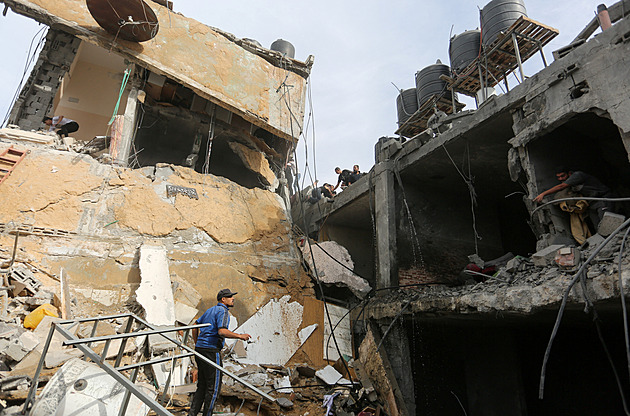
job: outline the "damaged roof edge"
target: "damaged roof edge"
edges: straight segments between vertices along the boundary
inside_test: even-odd
[[[80,24],[55,15],[38,5],[26,0],[0,0],[8,8],[14,12],[37,21],[54,29],[63,31],[77,37],[82,40],[115,52],[133,62],[157,74],[165,76],[188,87],[201,97],[230,111],[240,116],[249,122],[268,131],[277,136],[289,141],[295,141],[301,133],[301,123],[297,121],[297,126],[292,126],[284,131],[281,127],[269,120],[269,117],[261,116],[250,110],[241,108],[229,97],[223,96],[219,93],[213,95],[206,86],[188,76],[162,65],[156,60],[146,55],[140,56],[132,49],[126,46],[122,42],[115,42],[111,39],[109,34],[98,33]],[[284,69],[297,75],[307,81],[314,59],[310,56],[306,63],[284,57],[278,52],[265,50],[249,44],[231,34],[206,25],[202,25],[215,33],[227,39],[247,52],[255,54],[276,67],[281,63]],[[292,120],[303,113],[304,108],[294,110],[286,116]],[[299,103],[303,103],[305,98],[305,88],[297,99]]]

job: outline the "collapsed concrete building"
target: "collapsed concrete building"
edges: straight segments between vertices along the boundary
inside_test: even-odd
[[[389,356],[389,377],[394,394],[391,402],[404,414],[431,414],[510,415],[574,413],[579,414],[622,414],[625,405],[618,392],[627,393],[629,387],[619,286],[621,279],[627,293],[630,280],[627,255],[617,267],[621,234],[595,257],[586,262],[603,238],[580,245],[573,240],[568,215],[553,204],[538,209],[532,198],[556,184],[555,166],[568,165],[597,176],[620,197],[627,197],[630,184],[630,87],[630,20],[625,16],[630,4],[622,1],[609,8],[614,25],[589,39],[599,25],[595,18],[574,42],[554,53],[555,61],[498,96],[491,96],[475,109],[445,114],[429,129],[414,123],[429,116],[419,110],[398,129],[399,138],[381,138],[375,147],[375,167],[328,203],[304,204],[293,208],[293,220],[315,239],[336,241],[348,250],[356,265],[355,272],[376,288],[376,296],[356,309],[355,341],[374,337],[382,355]],[[545,352],[564,293],[569,300],[549,357],[543,399],[539,399],[539,380]],[[560,248],[582,248],[582,259],[565,268],[553,261]],[[487,275],[462,272],[468,263],[488,264],[482,260],[499,259]],[[619,386],[597,335],[600,328],[618,372]],[[569,284],[580,265],[585,266],[582,286]],[[584,315],[585,308],[592,313],[595,306],[600,327],[593,326],[593,315]],[[600,232],[606,236],[624,221],[617,216],[610,230]],[[622,204],[616,212],[629,213]],[[516,67],[518,50],[511,56]],[[429,115],[433,113],[433,103],[428,104]]]
[[[307,83],[314,57],[309,56],[306,63],[173,12],[168,2],[138,3],[145,14],[155,14],[150,40],[141,43],[110,32],[96,22],[85,1],[7,0],[4,7],[48,26],[39,38],[42,46],[33,69],[11,109],[7,128],[0,129],[2,171],[0,219],[1,274],[16,292],[3,298],[3,320],[12,325],[2,333],[8,339],[1,347],[8,392],[1,397],[10,404],[26,399],[30,407],[39,382],[47,381],[61,363],[77,356],[59,341],[50,353],[45,334],[50,325],[61,333],[64,324],[44,320],[34,342],[21,341],[23,318],[39,303],[56,303],[64,319],[95,317],[93,330],[82,327],[88,321],[77,321],[79,338],[99,336],[114,337],[148,327],[140,322],[124,324],[130,313],[142,313],[152,325],[187,325],[215,302],[217,290],[228,287],[241,295],[232,315],[253,334],[260,332],[262,338],[254,345],[231,346],[230,352],[249,364],[232,364],[231,370],[268,391],[288,379],[287,362],[307,365],[301,372],[311,377],[329,362],[353,355],[347,309],[325,304],[316,298],[312,279],[305,271],[292,229],[284,169],[302,131]],[[84,364],[69,361],[53,384],[60,383],[36,410],[37,415],[59,407],[59,389],[72,389],[72,383],[65,385],[63,373],[94,372]],[[61,115],[79,122],[80,129],[66,138],[43,130],[43,116]],[[347,333],[339,348],[328,348],[325,339],[333,326],[324,322],[325,313],[345,323],[332,332]],[[100,360],[84,352],[105,369],[113,358],[108,350],[111,339],[100,338]],[[226,395],[257,401],[256,394],[228,383]],[[167,389],[175,363],[168,371],[153,369],[155,384]],[[116,367],[136,353],[144,348],[123,343]],[[302,394],[300,401],[320,409],[324,394]],[[280,410],[276,402],[262,404],[266,415]],[[15,288],[18,276],[25,276],[24,292]],[[33,395],[20,394],[30,382]],[[5,355],[10,342],[17,354]],[[136,27],[130,18],[119,25]],[[292,381],[301,378],[294,366]],[[160,348],[150,345],[151,357]]]

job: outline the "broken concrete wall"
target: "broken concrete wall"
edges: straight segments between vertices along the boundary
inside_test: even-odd
[[[30,75],[12,109],[9,120],[9,124],[17,124],[22,130],[36,130],[42,127],[43,116],[48,116],[61,83],[62,79],[69,69],[71,64],[74,59],[80,44],[80,39],[59,30],[50,29],[46,36],[46,41]]]
[[[286,139],[297,138],[301,129],[295,126],[295,119],[303,120],[306,79],[311,67],[301,62],[285,59],[288,67],[301,69],[295,73],[267,62],[277,56],[268,51],[260,55],[251,52],[238,44],[236,37],[170,11],[165,7],[152,4],[160,25],[158,35],[150,41],[141,44],[120,39],[100,28],[88,11],[86,3],[69,0],[7,0],[3,2],[16,12],[33,18],[48,25],[57,27],[86,41],[115,51],[155,73],[166,76],[189,87],[199,95],[236,113],[250,122]],[[291,85],[291,94],[285,94],[284,84]]]
[[[16,225],[39,227],[45,231],[20,237],[21,256],[29,258],[55,275],[62,266],[69,275],[69,285],[97,289],[120,289],[139,284],[139,248],[146,241],[156,241],[166,249],[172,280],[184,279],[203,295],[199,309],[214,305],[217,290],[228,287],[248,298],[236,307],[235,314],[241,323],[270,298],[291,293],[301,299],[304,285],[310,285],[310,281],[304,273],[290,235],[290,226],[282,199],[274,193],[259,189],[248,189],[222,178],[199,174],[187,168],[165,165],[137,170],[130,170],[99,164],[90,157],[32,148],[29,154],[0,188],[0,223],[9,223],[0,239],[2,247],[11,248],[13,236],[6,234]],[[171,185],[180,187],[181,193],[168,197],[166,188]],[[118,301],[126,301],[129,291],[125,289]]]

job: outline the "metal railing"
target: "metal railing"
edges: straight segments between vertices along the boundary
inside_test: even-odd
[[[211,324],[202,324],[168,328],[157,328],[135,315],[129,313],[109,316],[60,321],[53,323],[49,332],[26,400],[22,409],[22,414],[30,414],[35,402],[39,377],[44,366],[46,355],[50,347],[55,331],[67,339],[62,343],[67,346],[73,346],[80,350],[85,356],[96,364],[125,388],[125,392],[119,415],[123,416],[126,412],[131,394],[135,396],[145,404],[159,416],[174,416],[163,405],[166,401],[168,390],[170,386],[172,370],[167,378],[162,394],[153,399],[141,390],[135,383],[138,372],[141,367],[172,360],[172,369],[178,359],[195,356],[197,360],[202,360],[269,401],[275,402],[275,399],[259,389],[186,345],[191,329],[207,327]],[[127,339],[141,336],[158,335],[164,338],[174,345],[176,350],[182,350],[187,352],[171,356],[154,359],[121,366],[121,362],[124,355]],[[124,333],[102,336],[95,336],[99,322],[109,320],[127,318]],[[79,324],[93,322],[90,338],[78,339],[71,331],[72,327]],[[107,354],[112,340],[120,339],[121,343],[113,366],[106,362]],[[91,344],[105,342],[102,353],[99,355],[91,349]],[[185,331],[182,342],[167,335],[167,333]],[[123,372],[131,371],[130,377],[125,376]],[[135,323],[139,327],[132,332]]]

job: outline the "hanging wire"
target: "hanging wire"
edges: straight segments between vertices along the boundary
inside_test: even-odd
[[[0,126],[5,126],[10,116],[12,110],[19,97],[24,85],[25,80],[31,66],[43,47],[48,33],[48,27],[46,26],[38,30],[31,40],[27,54],[27,59],[26,59],[22,75],[15,92],[11,100],[4,118]],[[39,40],[35,44],[35,40],[39,35]],[[34,43],[35,47],[33,48]]]

